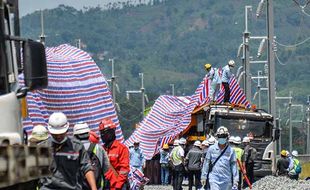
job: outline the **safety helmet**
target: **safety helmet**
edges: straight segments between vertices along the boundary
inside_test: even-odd
[[[186,144],[186,139],[185,138],[181,138],[179,141],[179,144],[184,145]]]
[[[249,143],[250,142],[250,138],[248,137],[244,137],[242,141],[244,143]]]
[[[233,60],[229,60],[228,65],[232,67],[236,66],[235,65],[235,61]]]
[[[209,145],[211,145],[215,144],[216,140],[212,135],[208,140],[207,140]]]
[[[168,144],[164,144],[163,147],[163,149],[169,149],[169,145]]]
[[[102,120],[99,125],[99,130],[102,131],[100,130],[111,129],[115,129],[116,127],[115,123],[110,119],[105,118],[105,119]]]
[[[99,137],[96,132],[90,130],[89,133],[89,140],[91,143],[95,143],[95,144],[99,143]]]
[[[298,157],[298,151],[294,150],[292,152],[292,156],[297,157]]]
[[[236,136],[234,139],[234,142],[233,143],[237,144],[241,144],[241,140],[240,136]]]
[[[207,140],[204,140],[201,144],[205,146],[209,146],[209,144]]]
[[[88,124],[83,122],[78,122],[80,123],[75,124],[73,130],[73,135],[77,135],[87,133],[89,133],[90,130]]]
[[[234,136],[230,136],[228,140],[229,143],[234,143],[235,139],[235,137]]]
[[[178,146],[179,144],[179,140],[177,139],[175,139],[173,144],[174,146]]]
[[[207,70],[211,69],[212,65],[208,63],[204,65],[205,69]]]
[[[135,139],[133,143],[134,144],[140,144],[140,141],[137,139]]]
[[[282,154],[280,155],[286,157],[287,155],[287,151],[286,150],[282,150],[280,154]]]
[[[228,137],[229,135],[228,129],[226,127],[222,126],[218,128],[216,133],[217,137]]]
[[[35,127],[33,128],[31,136],[30,135],[29,139],[34,139],[38,141],[42,141],[48,139],[48,130],[42,125],[35,125],[37,126],[33,126]]]
[[[194,142],[194,146],[200,147],[201,146],[201,142],[197,140],[197,141]]]
[[[66,133],[69,127],[69,123],[65,114],[61,112],[55,112],[49,117],[48,124],[48,131],[52,134],[61,134]]]

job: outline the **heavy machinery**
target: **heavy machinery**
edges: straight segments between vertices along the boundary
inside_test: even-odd
[[[24,117],[27,109],[25,98],[28,91],[43,88],[47,86],[47,70],[45,53],[45,49],[42,43],[19,37],[20,33],[19,26],[18,0],[0,0],[0,122],[1,120],[0,130],[0,188],[13,189],[29,189],[33,187],[24,184],[38,179],[41,176],[47,174],[50,158],[49,149],[46,147],[29,147],[23,144],[23,139],[27,139],[27,135],[22,128],[22,114]],[[18,78],[23,74],[22,81]]]
[[[255,160],[254,171],[255,178],[265,177],[264,176],[272,174],[272,163],[274,159],[273,145],[279,137],[279,129],[273,126],[273,116],[262,110],[254,109],[246,109],[242,107],[231,105],[212,105],[206,104],[194,110],[192,114],[192,121],[188,129],[184,131],[183,136],[186,136],[189,141],[200,140],[204,140],[206,135],[214,135],[218,127],[223,126],[228,128],[230,135],[243,137],[247,136],[252,138],[251,145],[257,149],[257,159]]]

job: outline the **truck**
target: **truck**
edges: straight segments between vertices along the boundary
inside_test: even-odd
[[[272,115],[263,110],[254,108],[245,108],[244,106],[232,105],[215,105],[205,104],[195,109],[192,113],[192,119],[188,129],[183,132],[182,136],[186,137],[190,143],[196,140],[205,140],[208,136],[215,135],[216,131],[220,126],[224,126],[228,129],[231,136],[239,136],[242,138],[247,136],[252,138],[251,145],[257,149],[257,158],[254,164],[254,175],[257,180],[267,175],[271,175],[274,170],[275,155],[273,150],[276,142],[279,138],[279,129],[272,124],[274,119]]]
[[[18,0],[0,0],[0,119],[1,123],[0,128],[0,188],[9,189],[34,189],[33,185],[40,176],[47,175],[50,158],[50,152],[49,148],[36,146],[32,147],[27,147],[27,134],[22,127],[22,119],[27,116],[27,111],[26,96],[28,91],[45,88],[48,84],[47,67],[45,53],[45,48],[42,43],[20,37]],[[27,185],[31,182],[32,186]]]

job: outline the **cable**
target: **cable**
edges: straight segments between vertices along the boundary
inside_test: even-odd
[[[304,40],[301,42],[291,45],[286,45],[281,43],[277,41],[274,41],[281,46],[290,48],[295,47],[296,47],[303,44],[309,40],[310,40],[310,37],[308,37],[308,38]]]
[[[310,13],[309,15],[307,12],[306,13],[303,7],[302,9],[302,13],[303,13],[308,16],[310,17]]]
[[[282,63],[278,56],[276,52],[274,54],[276,58],[279,63],[279,64],[284,66],[288,64],[284,64],[283,61]]]
[[[303,5],[302,5],[298,2],[295,0],[293,0],[301,10],[301,12],[305,14],[305,15],[310,17],[310,13],[309,15],[305,10],[305,9],[310,2],[310,0],[309,0]]]

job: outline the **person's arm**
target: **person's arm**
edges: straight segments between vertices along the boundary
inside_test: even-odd
[[[121,150],[119,160],[119,173],[117,181],[115,187],[117,189],[121,189],[126,182],[127,180],[127,176],[130,170],[129,163],[129,152],[126,146]]]
[[[146,160],[141,150],[141,154],[142,166],[143,170],[146,166]]]
[[[202,180],[206,180],[208,173],[209,169],[209,165],[211,158],[211,154],[209,150],[208,149],[206,156],[204,160],[202,169],[201,174],[201,178]]]
[[[239,177],[239,173],[237,167],[235,151],[232,148],[231,150],[232,152],[230,160],[230,165],[233,178],[233,186],[238,186]]]
[[[184,166],[187,166],[188,164],[189,157],[190,151],[189,151],[186,156],[184,160]]]
[[[92,170],[88,170],[90,171],[86,172],[85,177],[86,178],[89,185],[91,189],[92,190],[97,190],[95,176],[94,177],[94,172]]]
[[[108,170],[110,166],[109,166],[110,164],[108,156],[105,150],[101,146],[97,144],[96,146],[97,148],[97,152],[99,155],[98,157],[100,160],[101,165],[103,174],[105,174]]]

